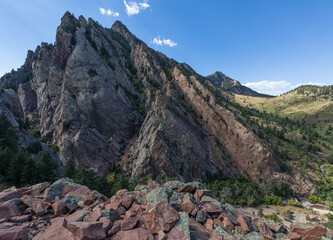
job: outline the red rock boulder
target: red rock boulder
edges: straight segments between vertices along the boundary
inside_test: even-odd
[[[4,229],[0,229],[0,240],[28,240],[28,229],[26,226],[20,225],[22,226],[15,226],[10,228]]]
[[[185,212],[189,214],[192,212],[196,205],[191,201],[193,200],[188,199],[186,200],[179,205],[181,211]]]
[[[238,221],[242,230],[242,231],[246,232],[250,232],[250,229],[248,223],[242,215],[241,215],[239,216],[238,216],[236,220]]]
[[[18,216],[22,214],[25,208],[25,206],[20,199],[15,198],[15,199],[10,200],[3,203],[0,207],[0,219],[4,219],[8,220],[13,217]]]
[[[103,228],[103,223],[101,222],[89,222],[91,223],[85,222],[74,222],[72,223],[68,223],[66,227],[74,236],[81,240],[100,240],[105,238],[106,236],[105,230]]]
[[[74,197],[70,196],[66,196],[66,197],[58,201],[52,205],[53,210],[55,215],[70,213],[74,211],[75,209],[79,208],[79,206],[75,200]]]
[[[138,229],[135,229],[127,231],[121,231],[116,234],[112,239],[113,240],[154,240],[154,238],[150,231],[140,228],[136,228]]]
[[[162,230],[162,231],[166,232],[170,230],[175,224],[178,220],[179,219],[179,215],[175,209],[167,202],[165,201],[161,201],[163,202],[160,202],[142,219],[147,229],[151,231],[154,234],[158,234],[158,232]]]
[[[21,201],[26,205],[38,216],[42,216],[47,213],[49,208],[51,207],[51,204],[39,198],[37,198],[30,196],[26,195],[21,198]]]
[[[299,234],[292,232],[293,233],[289,233],[286,237],[287,239],[294,240],[301,240],[301,236]]]
[[[325,227],[321,225],[318,225],[311,228],[306,229],[296,225],[291,227],[291,232],[296,233],[302,237],[302,240],[321,240],[324,235],[325,237],[326,232],[327,232]]]

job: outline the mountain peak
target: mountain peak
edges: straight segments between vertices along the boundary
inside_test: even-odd
[[[271,97],[271,96],[264,94],[259,93],[247,87],[242,85],[240,82],[229,77],[223,73],[219,71],[217,71],[212,74],[205,77],[217,85],[221,86],[225,91],[228,91],[237,94],[250,96]]]
[[[205,77],[207,78],[216,84],[219,85],[224,84],[222,83],[226,81],[230,80],[228,81],[234,80],[230,78],[221,72],[219,71],[217,71],[212,74]]]
[[[62,24],[64,22],[68,22],[72,20],[73,18],[77,19],[73,16],[75,15],[73,14],[68,11],[66,11],[66,12],[61,19]]]
[[[129,33],[129,32],[128,28],[120,21],[119,20],[115,21],[111,28],[113,30],[119,33],[125,34],[123,33]]]
[[[219,71],[217,71],[210,75],[211,76],[213,75],[218,76],[226,76],[226,75]]]

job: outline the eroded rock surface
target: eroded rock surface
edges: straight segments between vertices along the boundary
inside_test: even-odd
[[[181,64],[150,48],[143,42],[135,37],[121,22],[116,21],[111,28],[104,28],[91,19],[86,20],[82,15],[78,19],[68,12],[62,18],[56,33],[56,43],[52,44],[43,43],[33,52],[29,51],[25,64],[21,68],[0,78],[0,85],[5,88],[11,87],[17,91],[6,89],[0,102],[0,111],[8,116],[13,125],[19,127],[12,112],[16,112],[35,123],[43,138],[59,148],[59,158],[63,164],[73,159],[77,165],[81,163],[87,164],[100,174],[107,174],[111,165],[120,160],[124,170],[136,178],[152,174],[154,179],[160,180],[170,177],[183,181],[205,178],[207,174],[222,171],[225,176],[232,178],[243,176],[249,176],[256,181],[262,180],[274,182],[282,180],[297,185],[298,192],[311,190],[312,185],[307,183],[305,189],[302,181],[280,172],[278,156],[274,155],[268,144],[254,133],[252,126],[244,120],[239,111],[228,104],[229,95],[205,78],[199,75],[185,63]],[[8,104],[13,109],[7,109]]]

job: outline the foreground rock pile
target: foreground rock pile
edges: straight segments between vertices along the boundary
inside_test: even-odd
[[[20,189],[13,188],[0,192],[0,240],[19,239],[50,240],[54,239],[69,240],[98,240],[107,239],[118,240],[122,239],[137,240],[192,240],[251,239],[333,239],[333,233],[320,225],[306,228],[294,225],[289,230],[281,224],[251,214],[242,209],[237,209],[230,205],[219,202],[201,183],[193,182],[185,184],[177,181],[167,182],[162,186],[155,182],[150,180],[147,186],[143,185],[137,186],[135,191],[119,190],[117,194],[109,199],[96,191],[92,191],[84,186],[73,183],[70,179],[60,179],[53,184],[43,183]]]

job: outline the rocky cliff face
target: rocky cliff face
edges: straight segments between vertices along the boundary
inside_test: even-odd
[[[233,79],[227,76],[221,72],[218,71],[214,73],[205,77],[215,84],[222,87],[224,90],[229,91],[233,93],[242,95],[258,97],[272,97],[272,96],[264,94],[259,93],[247,87],[242,85],[240,82]]]
[[[21,104],[20,106],[20,101],[17,95],[13,89],[0,89],[0,117],[5,116],[10,123],[17,137],[18,142],[18,146],[23,149],[27,149],[32,145],[37,142],[37,141],[30,130],[26,129],[22,126],[23,122],[20,122],[21,118],[23,114]],[[44,143],[41,143],[41,150],[48,154],[61,166],[61,161],[58,155],[50,148]]]
[[[0,82],[2,87],[5,88],[10,88],[16,90],[17,90],[19,85],[22,83],[27,82],[32,79],[32,64],[36,59],[36,54],[32,51],[28,50],[27,57],[23,66],[16,70],[17,71],[12,70],[11,72],[6,74],[0,78]]]
[[[41,132],[42,136],[58,146],[60,159],[65,163],[72,158],[77,164],[82,163],[88,164],[101,174],[106,174],[110,165],[120,160],[124,169],[134,177],[139,177],[152,173],[154,178],[160,179],[168,176],[183,180],[190,180],[205,177],[207,173],[214,173],[220,170],[228,177],[248,176],[257,181],[262,179],[274,181],[284,176],[280,172],[278,161],[269,148],[246,126],[239,121],[238,113],[226,108],[227,97],[220,89],[198,74],[186,64],[180,64],[162,54],[151,49],[144,43],[131,34],[122,23],[116,21],[110,30],[102,27],[91,19],[87,21],[81,16],[77,19],[67,12],[62,19],[61,25],[57,29],[55,45],[43,43],[33,53],[29,52],[25,65],[20,69],[1,78],[1,85],[7,88],[9,83],[15,84],[20,103],[24,116],[36,123]],[[30,75],[21,79],[21,75]]]

